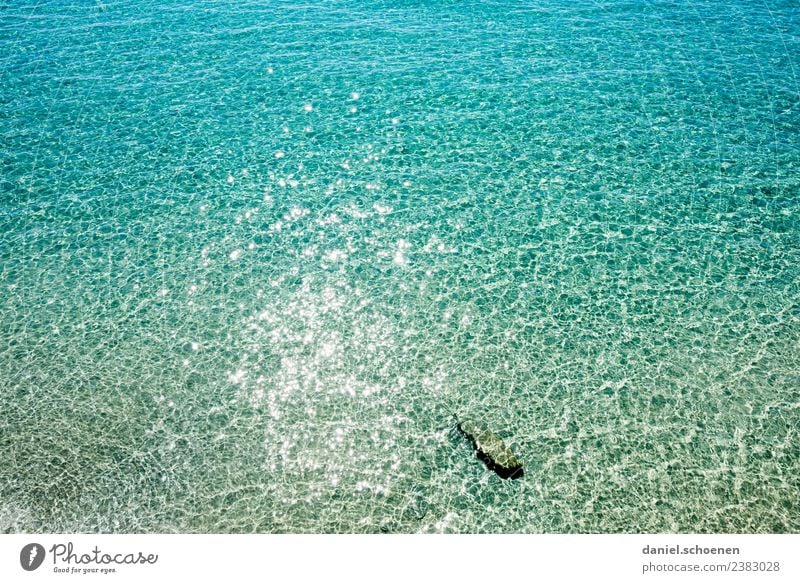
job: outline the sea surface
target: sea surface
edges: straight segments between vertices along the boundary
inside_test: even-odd
[[[794,0],[494,0],[213,1],[209,0],[0,0],[0,532],[800,532],[800,4]],[[470,443],[454,429],[456,416],[476,418],[504,439],[525,463],[524,478],[503,481],[476,458]]]

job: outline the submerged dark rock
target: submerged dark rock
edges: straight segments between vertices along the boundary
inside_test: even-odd
[[[458,429],[472,441],[478,456],[487,466],[501,477],[514,479],[522,477],[524,473],[522,462],[504,442],[499,436],[485,428],[472,419],[458,420]]]

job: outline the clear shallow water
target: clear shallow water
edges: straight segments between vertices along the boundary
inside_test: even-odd
[[[313,2],[0,2],[0,529],[9,531],[372,532],[608,532],[671,531],[779,532],[800,530],[800,179],[799,8],[795,2]],[[474,458],[467,443],[452,432],[452,410],[480,418],[509,442],[527,466],[524,479],[503,482]]]

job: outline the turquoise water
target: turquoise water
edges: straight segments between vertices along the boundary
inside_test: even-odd
[[[218,532],[800,532],[800,7],[795,1],[372,1],[258,2],[113,0],[92,2],[0,0],[0,531]],[[453,428],[452,412],[479,418],[507,441],[525,463],[525,478],[506,482],[487,470]]]

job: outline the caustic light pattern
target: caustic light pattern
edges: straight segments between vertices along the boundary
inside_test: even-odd
[[[800,15],[795,2],[413,1],[242,2],[119,0],[81,2],[21,0],[0,7],[0,532],[783,532],[800,530],[800,139]],[[477,459],[472,444],[455,430],[453,413],[482,422],[525,463],[525,477],[504,481]]]

